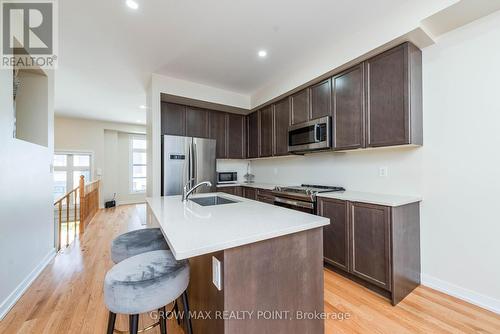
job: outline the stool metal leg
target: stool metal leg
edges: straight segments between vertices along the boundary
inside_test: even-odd
[[[189,313],[189,308],[187,291],[183,291],[185,292],[182,295],[182,300],[184,307],[184,312],[187,318],[187,326],[188,334],[193,334],[192,330],[192,326],[191,317]]]
[[[137,314],[133,314],[135,315],[129,315],[129,333],[132,334],[137,334],[138,332],[138,325],[139,315]]]
[[[159,320],[160,324],[160,330],[161,334],[167,334],[166,314],[166,310],[165,307],[161,307],[163,308],[158,309]]]
[[[179,309],[177,299],[174,304],[174,312],[177,323],[179,325],[181,324],[179,316]]]
[[[116,314],[110,311],[109,313],[108,322],[107,334],[113,334],[114,329],[115,325],[116,318]]]

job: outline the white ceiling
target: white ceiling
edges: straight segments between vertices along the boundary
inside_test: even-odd
[[[59,67],[56,71],[56,114],[70,116],[135,123],[145,123],[145,111],[138,106],[146,104],[146,90],[151,78],[151,73],[157,73],[244,94],[251,95],[277,78],[285,77],[289,72],[303,70],[308,58],[317,60],[325,49],[330,50],[352,36],[362,39],[361,33],[378,27],[385,22],[422,19],[457,1],[454,0],[361,0],[355,1],[333,0],[211,0],[136,0],[140,7],[134,11],[125,6],[125,0],[65,0],[59,2],[60,12]],[[256,52],[260,49],[267,49],[267,59],[259,59]]]

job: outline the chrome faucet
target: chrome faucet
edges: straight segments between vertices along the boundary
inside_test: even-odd
[[[183,202],[188,200],[189,196],[199,187],[205,185],[209,187],[212,187],[212,183],[209,181],[207,181],[201,182],[197,184],[190,189],[188,191],[188,188],[191,184],[194,179],[192,179],[188,181],[183,188],[183,192],[182,199]]]

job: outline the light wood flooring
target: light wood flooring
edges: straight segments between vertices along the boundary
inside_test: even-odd
[[[102,288],[105,273],[112,265],[109,252],[110,241],[118,234],[145,226],[145,205],[128,205],[105,211],[100,211],[82,238],[58,255],[47,267],[0,324],[0,333],[45,333],[49,334],[88,333],[105,333],[108,313],[104,304]],[[500,316],[457,299],[425,287],[419,287],[395,308],[388,301],[366,289],[328,270],[325,270],[325,311],[341,315],[344,320],[327,320],[325,333],[500,333]],[[169,321],[168,328],[170,334],[181,334],[182,330],[173,321]],[[119,315],[117,323],[117,329],[127,329],[127,318]],[[142,315],[140,322],[140,328],[155,322],[146,315]],[[148,333],[158,333],[160,329],[156,328]]]

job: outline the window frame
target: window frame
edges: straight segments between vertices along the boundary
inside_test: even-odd
[[[148,161],[146,159],[146,164],[134,164],[134,153],[145,153],[147,158],[147,140],[146,135],[135,134],[131,134],[129,137],[129,190],[130,194],[145,194],[147,190],[134,190],[134,179],[142,179],[146,180],[147,185],[147,165]],[[146,177],[134,177],[134,166],[141,166],[146,167]],[[133,139],[138,140],[142,140],[146,142],[146,148],[142,149],[134,148],[133,145]]]
[[[75,150],[69,151],[63,150],[59,151],[54,151],[53,156],[58,155],[74,156],[75,155],[89,155],[89,167],[79,166],[74,166],[73,158],[69,159],[67,157],[66,166],[54,166],[54,156],[52,162],[52,168],[53,172],[60,171],[66,172],[66,193],[70,192],[80,185],[79,184],[73,185],[73,187],[68,188],[70,182],[72,183],[72,177],[73,172],[78,171],[89,171],[90,179],[85,182],[92,182],[94,179],[94,168],[93,170],[94,162],[94,152],[86,150]],[[55,178],[52,176],[52,180]]]

